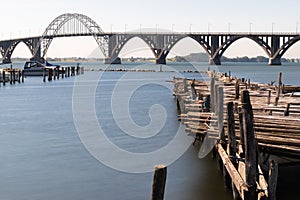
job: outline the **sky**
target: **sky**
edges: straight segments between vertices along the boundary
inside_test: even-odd
[[[0,40],[6,39],[40,35],[44,32],[49,23],[58,16],[65,13],[80,13],[88,16],[100,25],[103,30],[108,32],[113,31],[125,31],[125,25],[127,31],[151,28],[161,30],[171,30],[173,26],[174,32],[207,32],[208,28],[212,32],[249,32],[250,28],[252,32],[271,32],[273,27],[273,32],[296,32],[300,20],[300,15],[298,10],[300,7],[300,1],[296,0],[277,1],[265,0],[264,1],[258,0],[247,1],[235,0],[216,0],[212,1],[192,0],[187,0],[181,1],[177,0],[169,1],[153,0],[149,1],[141,0],[129,0],[125,1],[117,0],[104,1],[100,0],[28,0],[18,1],[14,0],[6,1],[0,0],[1,6],[1,21]],[[54,39],[47,54],[48,57],[67,57],[71,56],[80,57],[89,57],[97,47],[95,40],[91,37],[79,37],[75,38],[66,38]],[[250,40],[245,39],[241,39],[227,49],[224,55],[229,57],[246,56],[252,57],[257,55],[266,56],[265,52],[260,47]],[[136,56],[154,57],[145,43],[138,39],[134,39],[129,42],[121,52],[121,56],[125,57]],[[200,45],[190,39],[184,39],[175,46],[169,55],[185,55],[195,52],[205,52]],[[19,44],[12,57],[30,56],[29,51],[24,44]],[[297,44],[287,52],[285,57],[300,57],[300,45]]]

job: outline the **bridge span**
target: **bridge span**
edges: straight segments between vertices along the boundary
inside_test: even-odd
[[[117,32],[104,32],[97,23],[90,18],[84,15],[75,13],[67,13],[59,16],[52,21],[45,30],[42,36],[21,38],[0,41],[0,50],[2,57],[2,63],[11,63],[11,57],[17,45],[22,41],[28,47],[32,55],[32,60],[44,62],[48,49],[53,39],[60,37],[68,37],[93,36],[105,58],[105,64],[120,64],[121,60],[118,55],[126,43],[133,38],[137,37],[143,40],[150,48],[154,56],[156,64],[166,64],[166,58],[175,44],[184,38],[191,38],[201,45],[210,57],[209,64],[220,65],[222,56],[228,47],[241,38],[247,38],[252,40],[264,50],[269,59],[269,65],[281,65],[281,59],[285,52],[293,45],[300,40],[300,34],[296,33],[208,33],[193,33],[157,32],[153,33],[139,32],[127,32],[123,33]]]

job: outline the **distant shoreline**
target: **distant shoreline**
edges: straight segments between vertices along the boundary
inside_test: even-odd
[[[176,56],[172,58],[167,58],[167,62],[209,62],[209,58],[207,54],[205,53],[191,53],[191,54],[184,56]],[[269,58],[262,56],[252,57],[242,56],[244,57],[229,58],[225,56],[221,56],[221,62],[235,62],[250,63],[248,62],[257,63],[268,63],[269,59]],[[77,63],[86,62],[100,62],[104,61],[104,58],[93,58],[73,57],[66,57],[62,58],[47,58],[46,60],[50,62],[79,62]],[[154,62],[155,60],[154,58],[136,57],[132,57],[130,58],[121,58],[122,62]],[[300,63],[300,58],[281,58],[282,63]],[[29,58],[25,58],[17,57],[15,58],[11,58],[12,62],[25,62],[29,60]]]

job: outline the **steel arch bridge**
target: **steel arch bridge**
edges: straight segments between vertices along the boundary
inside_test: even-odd
[[[300,40],[300,34],[296,33],[282,33],[278,34],[272,33],[172,33],[145,33],[138,32],[120,33],[104,32],[97,23],[87,16],[82,14],[74,13],[66,13],[55,18],[46,28],[42,36],[15,39],[0,41],[0,50],[2,57],[2,63],[11,63],[11,57],[17,45],[23,42],[29,49],[32,55],[32,60],[36,60],[44,62],[48,50],[51,44],[52,40],[58,37],[66,37],[93,36],[97,43],[101,52],[105,57],[105,63],[110,64],[120,64],[122,60],[118,57],[120,52],[127,42],[136,37],[142,39],[150,48],[155,58],[155,63],[160,64],[166,64],[166,58],[176,43],[185,38],[192,38],[206,51],[210,58],[209,63],[219,65],[221,58],[224,53],[233,43],[242,38],[247,38],[253,41],[263,49],[269,58],[269,65],[280,65],[282,56],[292,46]]]

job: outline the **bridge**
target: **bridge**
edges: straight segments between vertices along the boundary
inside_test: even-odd
[[[59,16],[52,21],[45,30],[42,36],[22,38],[13,39],[0,41],[0,50],[2,57],[2,64],[11,63],[11,57],[17,45],[22,42],[28,47],[32,55],[31,60],[36,60],[44,63],[47,52],[53,39],[61,37],[93,36],[105,58],[105,64],[121,64],[121,60],[118,55],[126,43],[133,38],[137,37],[143,40],[150,48],[154,56],[156,64],[166,64],[166,58],[176,43],[183,39],[188,37],[194,40],[203,47],[209,56],[209,64],[220,65],[222,56],[228,47],[241,38],[247,38],[252,40],[264,50],[269,59],[269,65],[281,65],[281,59],[285,52],[293,45],[300,40],[300,34],[294,33],[208,33],[176,33],[158,32],[154,33],[130,32],[126,33],[114,32],[104,32],[97,23],[87,16],[75,13],[67,13]]]

